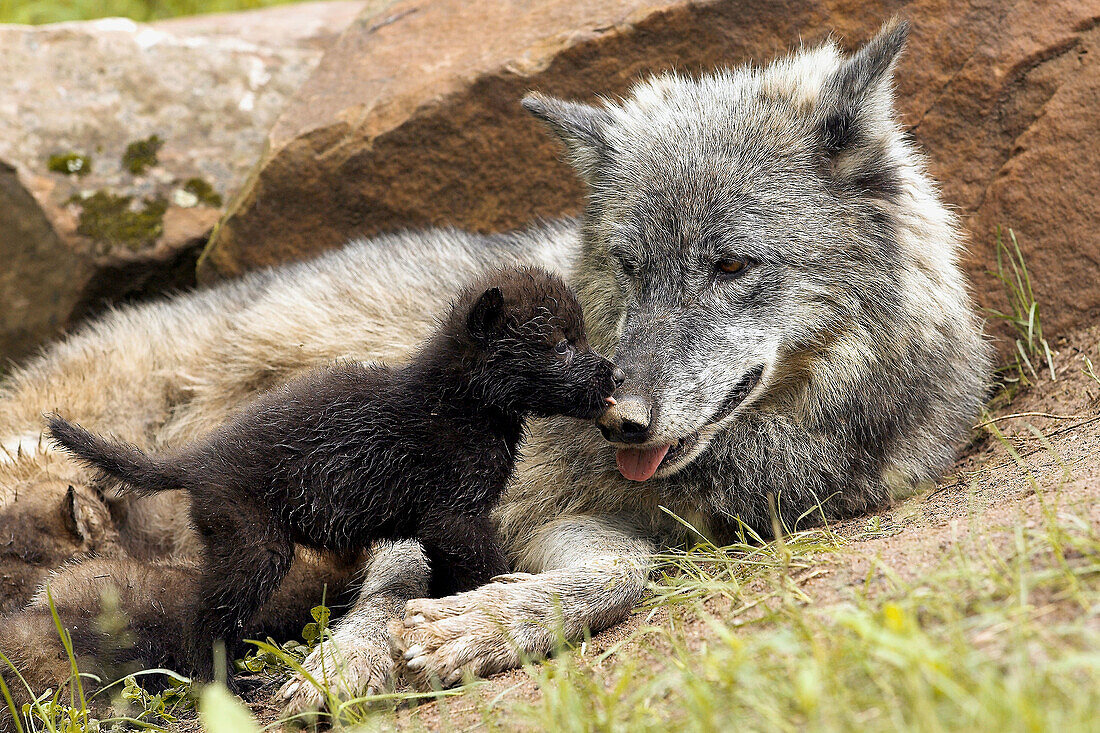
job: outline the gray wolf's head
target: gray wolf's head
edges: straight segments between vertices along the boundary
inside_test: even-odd
[[[956,238],[951,220],[894,119],[892,68],[906,41],[908,24],[894,19],[853,56],[845,57],[831,41],[760,68],[747,66],[694,79],[668,74],[640,83],[624,100],[593,106],[530,94],[522,104],[556,132],[589,189],[583,260],[574,280],[588,313],[592,342],[613,351],[629,379],[616,395],[619,404],[599,420],[606,438],[617,445],[620,472],[636,480],[669,476],[693,461],[725,426],[792,383],[805,382],[806,365],[825,352],[844,357],[831,364],[841,382],[864,361],[876,358],[863,343],[901,344],[897,314],[936,309],[907,302],[907,286],[943,290],[944,312],[968,322],[965,292],[953,263]],[[924,330],[932,332],[945,315],[930,313]]]

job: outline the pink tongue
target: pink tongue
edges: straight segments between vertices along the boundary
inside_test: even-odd
[[[624,448],[617,451],[616,458],[617,465],[621,473],[625,478],[636,481],[645,481],[653,476],[671,446],[667,444],[645,449]]]

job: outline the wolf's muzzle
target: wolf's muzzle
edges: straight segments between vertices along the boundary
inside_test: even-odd
[[[652,409],[648,402],[641,397],[633,395],[616,396],[616,404],[608,409],[596,422],[607,441],[628,444],[643,443],[648,440],[652,417]]]

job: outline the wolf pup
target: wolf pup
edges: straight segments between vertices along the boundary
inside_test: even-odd
[[[190,651],[196,676],[209,679],[213,673],[212,643],[221,638],[231,653],[240,642],[243,627],[273,594],[291,567],[295,543],[343,554],[356,551],[379,539],[415,538],[422,544],[431,567],[431,593],[441,597],[479,586],[508,569],[488,516],[513,472],[526,416],[563,415],[589,420],[602,414],[625,375],[586,343],[581,306],[561,279],[534,267],[501,270],[464,290],[446,318],[406,367],[397,369],[348,363],[318,369],[262,396],[203,440],[163,455],[149,455],[133,446],[98,436],[56,415],[47,416],[52,439],[75,457],[141,495],[181,489],[191,494],[191,518],[205,549],[191,624]]]

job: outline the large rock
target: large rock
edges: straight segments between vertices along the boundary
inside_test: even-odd
[[[918,137],[933,150],[937,170],[950,200],[962,207],[972,234],[969,263],[978,300],[999,308],[1003,300],[997,280],[981,274],[994,267],[993,229],[998,226],[1013,227],[1026,260],[1041,308],[1043,328],[1048,336],[1068,331],[1073,325],[1100,321],[1100,48],[1100,1],[1048,5],[1040,13],[1022,4],[1004,15],[1003,27],[1015,31],[1009,39],[992,34],[977,47],[947,88],[951,103],[937,102],[915,130]],[[967,124],[967,106],[979,103],[977,123]]]
[[[229,195],[238,188],[264,147],[266,132],[291,95],[316,66],[324,49],[359,12],[364,3],[326,2],[231,15],[203,17],[145,25],[118,18],[38,27],[0,26],[0,227],[0,360],[19,357],[80,318],[120,299],[131,299],[194,284],[194,264]]]
[[[270,131],[266,155],[224,219],[200,263],[200,278],[232,275],[257,266],[306,257],[355,235],[432,224],[452,224],[482,231],[495,231],[579,209],[583,191],[548,135],[519,109],[518,100],[529,89],[584,99],[620,93],[641,74],[673,68],[690,72],[771,57],[799,40],[814,43],[832,32],[850,46],[867,39],[887,16],[900,11],[915,23],[910,48],[899,69],[899,103],[903,117],[929,154],[931,167],[974,235],[968,265],[981,303],[1003,308],[1001,289],[991,277],[993,228],[998,224],[1017,228],[1050,333],[1095,314],[1100,303],[1096,217],[1098,164],[1096,87],[1100,72],[1095,49],[1099,0],[916,2],[822,0],[794,3],[725,0],[717,2],[610,0],[519,3],[508,0],[405,0],[362,15],[333,46]]]

